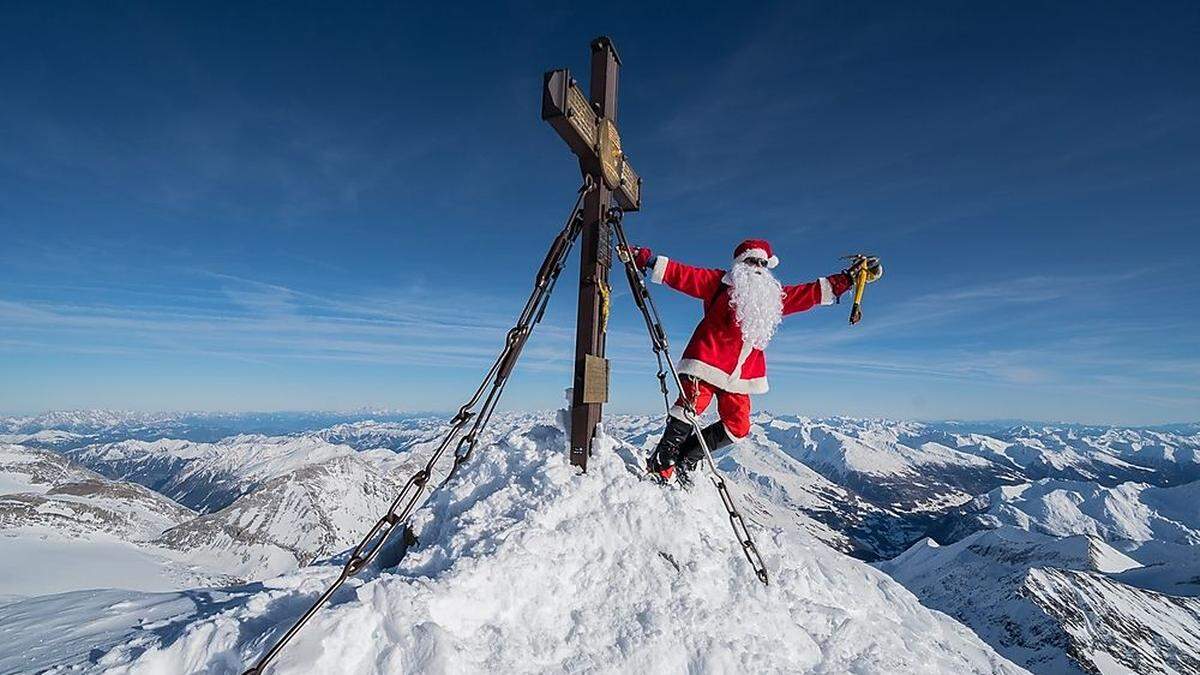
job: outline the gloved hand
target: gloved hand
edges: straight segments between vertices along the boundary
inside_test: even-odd
[[[882,265],[880,259],[874,256],[863,256],[855,259],[843,272],[849,276],[852,282],[856,281],[861,270],[866,269],[866,283],[873,283],[882,277],[883,271]]]
[[[635,263],[640,271],[644,272],[650,265],[655,256],[650,248],[633,246],[629,246],[627,252],[629,256]]]

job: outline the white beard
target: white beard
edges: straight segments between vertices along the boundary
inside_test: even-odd
[[[756,349],[765,349],[776,331],[782,319],[783,301],[783,291],[780,283],[767,269],[755,267],[736,261],[728,276],[733,285],[730,291],[730,300],[735,312],[735,318],[745,341]]]

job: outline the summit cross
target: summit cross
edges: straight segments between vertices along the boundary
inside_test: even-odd
[[[545,72],[542,100],[542,116],[557,132],[577,157],[583,176],[590,176],[595,187],[585,196],[582,211],[582,236],[570,437],[570,462],[586,471],[596,427],[601,418],[603,405],[608,399],[609,362],[604,357],[610,292],[608,278],[612,260],[611,234],[608,219],[613,204],[622,211],[637,211],[641,204],[641,179],[627,162],[616,126],[618,73],[621,62],[614,45],[608,37],[602,35],[591,42],[589,97],[582,90],[566,68]]]

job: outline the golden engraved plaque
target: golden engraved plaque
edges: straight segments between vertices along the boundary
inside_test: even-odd
[[[586,353],[584,366],[583,403],[607,403],[608,397],[609,362],[604,358]]]
[[[624,161],[621,149],[621,141],[615,125],[611,120],[603,117],[598,124],[599,147],[598,152],[604,179],[609,188],[615,190],[620,186]]]

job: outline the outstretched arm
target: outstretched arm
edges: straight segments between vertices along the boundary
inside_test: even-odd
[[[650,248],[630,247],[630,253],[640,269],[650,271],[651,281],[665,285],[698,299],[706,300],[715,295],[719,288],[724,274],[724,270],[699,268],[671,260],[665,256],[654,256]]]
[[[725,274],[724,270],[700,268],[692,266],[669,259],[665,256],[657,256],[653,262],[651,269],[651,280],[657,283],[661,283],[683,293],[702,300],[707,300],[715,295],[720,288],[721,280]]]
[[[853,282],[847,273],[839,273],[811,282],[786,286],[784,288],[783,315],[805,311],[817,305],[833,305],[841,294],[853,286]]]

